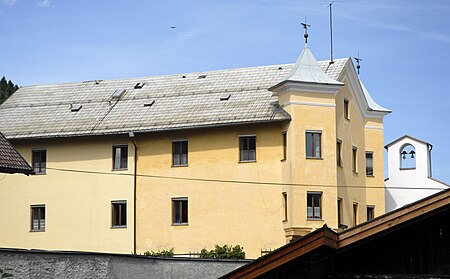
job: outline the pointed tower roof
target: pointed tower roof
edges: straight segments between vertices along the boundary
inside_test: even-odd
[[[292,85],[296,84],[296,88],[300,85],[304,85],[311,89],[311,86],[322,91],[324,90],[334,94],[336,89],[344,85],[344,83],[335,80],[327,75],[322,69],[319,65],[317,61],[311,51],[305,43],[305,46],[297,60],[294,67],[285,80],[282,81],[269,89],[269,90],[274,91],[279,91],[279,89]]]
[[[305,45],[304,49],[298,58],[295,65],[291,72],[285,80],[292,81],[325,84],[342,85],[344,84],[333,79],[326,74],[320,67],[317,61],[309,48]]]

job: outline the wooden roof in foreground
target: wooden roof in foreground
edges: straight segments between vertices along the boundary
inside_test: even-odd
[[[350,247],[354,244],[359,244],[373,236],[391,231],[397,229],[407,223],[420,221],[425,216],[432,215],[442,209],[447,208],[450,204],[450,188],[423,199],[378,217],[371,221],[363,223],[345,231],[338,233],[325,226],[321,228],[262,257],[220,278],[254,278],[273,270],[278,267],[302,256],[310,252],[317,250],[322,247],[328,247],[336,250]],[[448,220],[443,221],[448,223]]]

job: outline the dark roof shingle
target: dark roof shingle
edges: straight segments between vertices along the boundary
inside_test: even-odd
[[[30,174],[34,171],[31,167],[12,145],[4,136],[1,132],[0,135],[0,173],[18,173]]]

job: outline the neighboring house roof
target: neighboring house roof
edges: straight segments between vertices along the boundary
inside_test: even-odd
[[[450,205],[450,188],[423,199],[378,217],[371,221],[363,223],[350,229],[337,233],[325,226],[299,239],[287,244],[247,265],[241,267],[220,278],[254,278],[262,275],[309,253],[315,252],[319,259],[322,247],[327,247],[336,250],[343,250],[347,249],[353,245],[357,245],[364,241],[369,241],[377,235],[379,236],[384,235],[388,232],[394,231],[406,224],[422,220],[425,216],[433,214]]]
[[[69,83],[49,85],[38,85],[22,87],[0,106],[0,128],[8,139],[44,138],[118,134],[162,131],[217,126],[284,121],[290,120],[290,115],[279,105],[278,100],[268,88],[284,80],[292,72],[296,76],[293,63],[277,65],[160,76]],[[333,65],[326,61],[318,62],[322,70],[335,82],[342,74],[350,58],[335,59]],[[317,81],[329,80],[326,76],[317,77],[310,68],[310,76]],[[310,50],[305,51],[303,57],[311,59]],[[135,88],[138,83],[144,84],[143,88]],[[124,89],[123,95],[120,89]],[[112,95],[116,92],[116,98]]]
[[[17,151],[10,142],[6,139],[2,133],[0,133],[0,173],[21,173],[29,175],[33,173],[33,169],[31,167],[21,155]]]
[[[428,142],[418,139],[409,135],[405,135],[385,145],[385,147],[386,149],[393,145],[394,144],[406,138],[408,138],[421,143],[432,147],[432,144]]]

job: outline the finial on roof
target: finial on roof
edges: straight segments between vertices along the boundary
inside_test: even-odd
[[[356,57],[354,58],[357,64],[357,73],[359,76],[360,72],[360,67],[361,69],[360,63],[362,60],[359,56],[359,50],[358,52],[358,57]]]
[[[307,25],[306,16],[305,18],[305,23],[301,23],[301,24],[305,30],[304,36],[305,40],[305,44],[307,47],[307,43],[308,37],[309,36],[307,31],[308,27],[312,26],[308,24]]]

